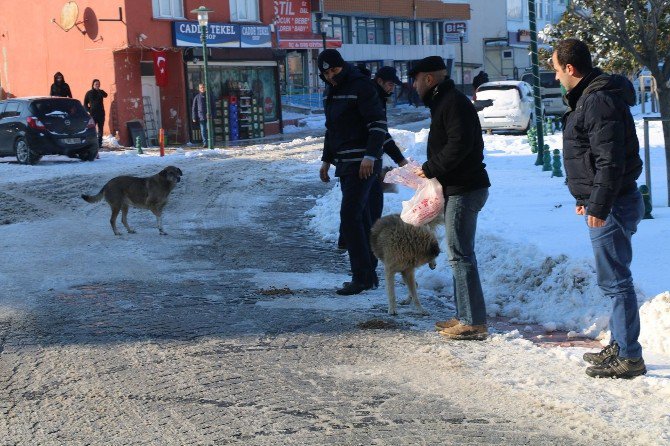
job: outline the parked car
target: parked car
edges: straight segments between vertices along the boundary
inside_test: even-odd
[[[540,95],[547,115],[562,116],[567,110],[567,105],[563,100],[563,93],[561,89],[560,82],[555,78],[556,74],[554,71],[548,70],[539,70],[540,91]],[[533,77],[532,72],[527,72],[520,79],[533,86]]]
[[[476,91],[476,106],[482,130],[513,130],[526,132],[534,122],[535,110],[532,88],[528,83],[521,81],[496,81],[482,84]],[[541,115],[544,117],[544,108]]]
[[[78,100],[69,98],[51,97],[28,97],[26,98],[16,98],[0,101],[0,156],[15,156],[20,164],[35,164],[45,155],[65,155],[73,158],[77,157],[83,161],[92,161],[96,159],[99,150],[95,123]]]

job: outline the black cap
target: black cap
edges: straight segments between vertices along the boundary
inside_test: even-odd
[[[416,62],[413,68],[408,72],[408,76],[413,77],[417,74],[422,72],[427,73],[442,70],[446,70],[446,66],[442,57],[438,56],[430,56]]]
[[[333,67],[344,67],[345,63],[341,55],[337,50],[333,49],[326,49],[319,54],[317,62],[319,70],[323,73],[326,70]]]
[[[402,85],[402,83],[398,77],[396,73],[396,69],[392,67],[388,66],[383,66],[375,73],[375,78],[379,78],[385,81],[393,81],[397,85]]]

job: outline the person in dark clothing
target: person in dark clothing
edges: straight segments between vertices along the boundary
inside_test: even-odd
[[[69,85],[65,83],[63,74],[60,72],[54,73],[54,81],[50,89],[50,96],[61,97],[65,97],[72,98],[72,94]]]
[[[336,291],[341,295],[354,295],[371,288],[377,281],[369,241],[371,222],[368,204],[371,187],[378,179],[381,172],[381,160],[387,127],[381,102],[370,79],[362,74],[355,66],[345,63],[338,50],[328,49],[320,53],[317,61],[321,77],[327,84],[324,105],[326,129],[320,174],[320,179],[324,182],[330,181],[329,170],[331,164],[335,165],[335,176],[339,177],[342,191],[340,218],[351,266],[352,280]]]
[[[98,137],[99,147],[102,147],[103,130],[105,119],[105,112],[103,100],[109,95],[105,91],[100,89],[100,82],[97,78],[92,81],[92,88],[86,94],[84,100],[84,106],[91,116],[96,124],[98,132]]]
[[[637,298],[630,269],[632,258],[631,238],[644,214],[644,204],[636,183],[642,169],[635,123],[629,108],[635,104],[635,93],[631,83],[623,76],[605,74],[599,69],[593,67],[589,49],[585,43],[576,39],[567,39],[557,43],[552,54],[552,62],[557,78],[567,91],[568,110],[563,117],[563,156],[569,190],[576,200],[576,214],[584,216],[589,232],[595,259],[597,282],[604,295],[611,298],[613,306],[609,322],[611,342],[600,353],[584,353],[584,360],[592,364],[585,372],[592,377],[630,378],[647,373],[639,341],[640,325]]]
[[[473,78],[473,92],[481,85],[487,82],[489,82],[489,78],[487,73],[482,70]]]
[[[201,83],[199,85],[199,93],[195,95],[192,105],[192,119],[194,123],[198,122],[200,127],[202,139],[202,147],[204,148],[208,147],[208,135],[207,122],[210,113],[207,113],[206,96],[206,89],[205,84]],[[210,95],[210,108],[214,108],[214,100]]]
[[[448,255],[453,274],[454,292],[456,304],[456,319],[436,322],[436,328],[443,336],[453,339],[484,339],[487,335],[486,309],[475,256],[475,235],[478,214],[488,198],[490,183],[483,159],[484,146],[479,118],[471,101],[455,87],[453,80],[449,79],[443,59],[438,56],[430,56],[418,62],[409,74],[415,78],[414,86],[423,102],[431,110],[431,122],[427,145],[427,160],[417,173],[424,178],[436,178],[442,186],[445,199],[445,223]]]
[[[374,83],[377,93],[381,100],[384,111],[384,116],[386,121],[387,98],[391,95],[396,85],[402,85],[401,81],[398,79],[395,68],[388,66],[384,66],[379,69],[375,75]],[[370,194],[369,207],[372,225],[381,217],[383,210],[383,184],[381,176],[378,182],[373,185]],[[401,151],[389,133],[387,132],[384,142],[383,148],[383,152],[389,156],[398,166],[403,166],[408,163]],[[338,249],[346,249],[346,244],[340,227],[340,236],[338,240]],[[377,263],[377,259],[373,256],[373,262],[376,269]],[[359,65],[359,69],[365,75],[367,74],[361,70]]]

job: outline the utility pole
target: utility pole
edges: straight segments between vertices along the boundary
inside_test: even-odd
[[[537,34],[536,15],[535,0],[528,0],[531,44],[532,69],[533,79],[533,89],[535,108],[535,122],[537,133],[537,157],[535,165],[540,166],[544,164],[543,122],[541,96],[540,90],[539,67],[537,41]]]

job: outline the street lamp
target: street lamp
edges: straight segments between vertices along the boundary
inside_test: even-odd
[[[317,23],[319,24],[319,28],[322,38],[323,50],[324,48],[325,51],[327,42],[326,41],[328,26],[330,22],[327,15],[324,13],[320,13],[320,14],[317,19]]]
[[[463,44],[465,33],[465,31],[461,28],[459,31],[460,52],[461,78],[461,89],[463,93],[465,92],[464,77],[464,67]]]
[[[211,113],[212,108],[211,104],[208,73],[207,37],[208,19],[208,14],[214,11],[203,6],[200,7],[191,11],[192,14],[197,14],[201,32],[201,40],[203,51],[204,75],[206,106],[207,128],[207,144],[209,149],[213,149],[213,125]]]

